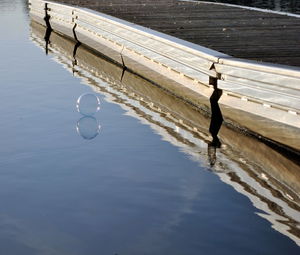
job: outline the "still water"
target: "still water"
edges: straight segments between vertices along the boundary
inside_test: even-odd
[[[298,0],[204,0],[202,1],[212,2],[225,3],[244,6],[253,7],[272,10],[276,11],[287,12],[291,13],[300,14],[300,1]],[[198,0],[201,1],[203,0]]]
[[[29,20],[26,0],[0,0],[0,92],[2,123],[0,127],[0,254],[10,255],[53,254],[150,254],[250,254],[300,254],[299,214],[299,165],[263,144],[224,127],[220,130],[220,138],[223,144],[217,151],[217,163],[211,167],[208,160],[209,134],[208,130],[210,122],[208,118],[138,77],[117,67],[82,47],[77,48],[74,56],[75,43],[52,32],[49,44],[44,41],[45,28]]]

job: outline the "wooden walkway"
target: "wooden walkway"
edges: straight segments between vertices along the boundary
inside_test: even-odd
[[[266,62],[296,66],[300,67],[300,18],[277,14],[257,11],[235,7],[197,2],[187,2],[175,0],[54,0],[58,2],[70,4],[88,8],[107,14],[144,26],[176,37],[235,57],[256,60]]]

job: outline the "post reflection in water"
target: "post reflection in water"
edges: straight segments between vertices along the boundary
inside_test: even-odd
[[[47,27],[44,38],[45,42],[45,52],[47,56],[48,54],[48,50],[50,42],[50,38],[52,30],[51,28]]]
[[[218,133],[221,127],[223,120],[222,114],[219,106],[218,101],[220,98],[222,94],[222,90],[216,88],[210,98],[211,110],[211,120],[209,128],[209,131],[212,136],[212,141],[208,143],[208,156],[210,164],[212,167],[216,162],[216,149],[221,147],[221,143],[218,137]]]

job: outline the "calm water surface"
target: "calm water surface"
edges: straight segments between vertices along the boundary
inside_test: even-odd
[[[74,70],[74,75],[68,71],[67,57],[60,54],[53,37],[52,49],[47,57],[38,45],[43,46],[43,35],[39,39],[37,30],[30,32],[26,1],[18,0],[0,0],[0,91],[0,111],[2,119],[0,127],[0,254],[10,255],[57,254],[152,254],[207,254],[300,254],[298,235],[285,232],[289,227],[279,222],[291,222],[297,227],[299,216],[298,206],[284,207],[284,199],[273,204],[274,212],[265,203],[270,191],[262,189],[266,194],[251,193],[241,181],[234,183],[233,165],[238,170],[241,163],[236,164],[220,154],[220,159],[228,165],[223,173],[214,173],[206,159],[206,142],[191,135],[186,131],[180,133],[180,129],[148,109],[143,111],[143,106],[136,103],[132,97],[116,91],[108,81],[98,80],[98,93],[93,88],[93,80],[83,71]],[[76,100],[84,93],[95,93],[101,101],[101,109],[93,117],[80,114],[76,108]],[[162,126],[161,122],[170,123],[170,127]],[[69,41],[61,44],[67,48]],[[245,175],[241,171],[240,180]]]

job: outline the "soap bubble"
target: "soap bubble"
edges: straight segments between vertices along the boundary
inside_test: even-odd
[[[99,134],[101,127],[96,119],[97,118],[95,118],[91,116],[84,116],[78,120],[76,127],[77,133],[83,138],[87,140],[90,140],[94,138]]]
[[[85,93],[87,94],[82,94],[77,100],[76,105],[77,111],[83,115],[88,116],[92,116],[100,110],[100,100],[96,95],[89,93]]]

